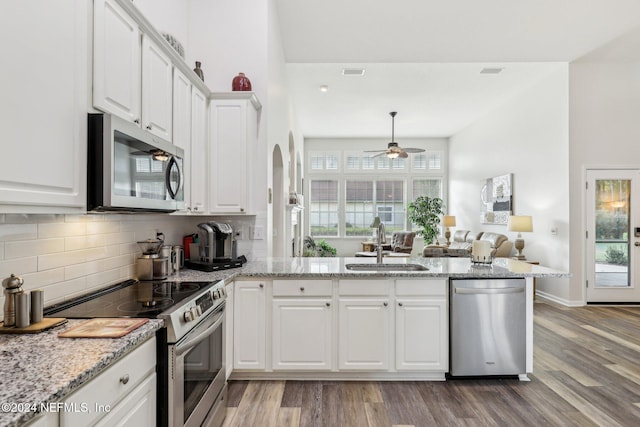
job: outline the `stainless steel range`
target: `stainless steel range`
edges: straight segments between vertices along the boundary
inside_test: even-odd
[[[220,426],[224,419],[226,409],[223,405],[226,393],[223,332],[226,303],[226,295],[223,281],[215,282],[140,282],[129,280],[111,288],[45,309],[45,315],[70,318],[116,317],[158,318],[164,320],[166,327],[158,332],[158,391],[157,418],[159,426]]]

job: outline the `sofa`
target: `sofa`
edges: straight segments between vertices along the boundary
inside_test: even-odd
[[[471,253],[474,241],[478,240],[489,241],[492,250],[491,254],[494,258],[501,257],[510,257],[512,252],[513,244],[506,235],[492,232],[474,232],[467,230],[457,230],[453,236],[453,240],[449,246],[433,245],[426,246],[423,250],[423,257],[468,257]]]
[[[383,251],[399,252],[406,253],[411,253],[415,236],[415,232],[403,231],[392,232],[391,240],[389,244],[383,244],[382,247]]]

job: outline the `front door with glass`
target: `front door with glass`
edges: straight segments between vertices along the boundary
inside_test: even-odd
[[[637,204],[640,203],[640,170],[587,170],[586,215],[587,230],[586,237],[587,303],[618,302],[640,302],[640,279],[634,268],[636,261],[640,256],[640,209]]]

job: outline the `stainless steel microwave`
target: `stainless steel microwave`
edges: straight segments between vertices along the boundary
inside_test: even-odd
[[[109,211],[150,212],[172,212],[184,208],[183,150],[176,146],[142,129],[137,125],[108,114],[97,114],[89,113],[88,118],[88,141],[87,210],[103,212]]]

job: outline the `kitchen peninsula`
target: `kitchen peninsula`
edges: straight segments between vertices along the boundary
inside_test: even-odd
[[[507,258],[496,258],[491,265],[478,265],[465,258],[384,258],[385,269],[380,271],[375,259],[351,258],[272,258],[248,263],[243,268],[209,273],[183,270],[172,280],[225,280],[229,300],[228,321],[227,351],[228,367],[232,379],[280,378],[337,379],[443,380],[449,371],[450,320],[460,314],[450,312],[450,279],[479,279],[492,282],[508,279],[523,279],[525,285],[522,306],[525,312],[521,334],[526,337],[526,369],[517,374],[524,381],[533,370],[533,278],[567,278],[568,273]]]

